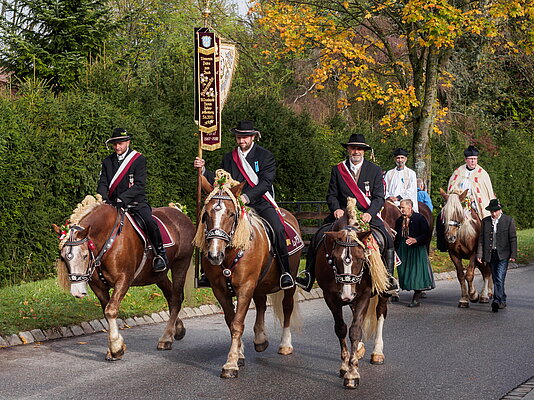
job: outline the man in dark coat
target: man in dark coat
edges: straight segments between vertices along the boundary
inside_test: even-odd
[[[280,280],[280,289],[288,289],[294,287],[294,280],[290,273],[289,258],[284,227],[280,217],[270,199],[274,201],[273,183],[276,175],[276,164],[274,156],[270,151],[254,143],[254,139],[261,134],[255,129],[252,121],[240,121],[237,127],[230,130],[235,136],[237,147],[234,151],[227,153],[222,160],[220,168],[230,173],[233,179],[240,182],[246,181],[241,196],[241,200],[255,211],[270,224],[275,233],[275,247],[282,273]],[[257,183],[252,186],[248,183],[249,179],[245,177],[234,160],[234,155],[240,157],[257,176]],[[203,168],[203,175],[213,184],[215,177],[214,173],[205,169],[205,161],[197,157],[194,162],[195,168]]]
[[[152,210],[147,201],[145,189],[147,172],[146,167],[146,158],[141,154],[129,148],[132,136],[124,129],[118,128],[113,131],[112,137],[105,142],[113,146],[114,152],[103,160],[97,191],[102,197],[104,201],[117,207],[126,208],[140,216],[145,224],[147,234],[156,255],[153,261],[153,268],[155,272],[165,271],[168,262],[158,225],[152,216]]]
[[[482,226],[478,244],[477,255],[477,260],[480,262],[484,261],[491,265],[494,286],[492,308],[492,312],[498,312],[499,309],[506,307],[506,294],[504,288],[505,279],[509,261],[515,262],[517,255],[517,240],[515,223],[513,218],[502,213],[502,206],[497,199],[491,199],[489,204],[485,209],[489,211],[491,215],[482,219]]]
[[[384,204],[385,191],[381,167],[364,159],[365,151],[372,149],[365,141],[364,134],[352,134],[347,143],[342,143],[348,154],[348,158],[332,168],[326,200],[331,213],[325,220],[326,223],[335,221],[344,215],[347,204],[347,198],[352,197],[356,199],[358,209],[363,212],[362,219],[365,223],[370,223],[371,227],[381,231],[386,241],[386,264],[390,277],[389,292],[397,290],[398,286],[393,276],[395,258],[393,241],[385,229],[383,221],[377,216]],[[297,278],[297,283],[306,290],[311,290],[315,276],[314,257],[314,247],[310,244],[308,251],[307,263],[304,275]]]

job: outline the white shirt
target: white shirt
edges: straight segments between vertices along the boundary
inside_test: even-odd
[[[403,199],[411,199],[413,204],[413,210],[418,213],[417,188],[417,180],[415,172],[406,166],[401,169],[395,168],[388,171],[385,176],[386,188],[386,198],[393,197],[397,198],[399,196]],[[398,200],[394,202],[398,206],[400,202]]]
[[[493,234],[493,244],[492,249],[496,249],[496,241],[497,243],[496,237],[497,227],[499,220],[502,215],[502,213],[495,219],[492,218]]]
[[[355,174],[357,174],[361,167],[363,163],[363,159],[361,162],[357,164],[352,164],[354,163],[350,162],[350,167],[351,171]]]
[[[248,150],[244,152],[238,147],[238,152],[239,150],[240,154],[242,154],[245,159],[246,157],[252,149],[254,145],[254,141],[251,146]]]

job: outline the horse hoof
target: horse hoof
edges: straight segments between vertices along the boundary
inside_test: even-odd
[[[359,378],[355,378],[357,379],[344,379],[344,383],[343,384],[345,388],[350,389],[355,389],[358,387],[359,383]]]
[[[172,342],[159,342],[157,346],[157,350],[171,350],[172,348]]]
[[[239,358],[238,361],[238,367],[244,367],[245,365],[245,358]]]
[[[372,354],[371,357],[370,363],[374,365],[380,365],[384,364],[385,359],[384,355],[380,354]]]
[[[266,350],[268,348],[269,344],[268,340],[264,341],[266,342],[260,343],[258,344],[254,343],[254,347],[256,352],[262,352]]]
[[[229,378],[237,378],[238,376],[238,370],[236,369],[222,369],[220,376],[222,378],[228,379]]]
[[[339,372],[339,376],[340,378],[344,378],[345,374],[346,374],[347,370],[340,369]]]
[[[185,327],[179,332],[175,333],[174,338],[175,340],[179,340],[183,339],[186,333],[186,331]]]
[[[365,354],[366,351],[364,346],[362,345],[360,349],[358,349],[356,355],[357,355],[357,359],[359,360],[363,358]]]
[[[278,350],[278,354],[283,355],[289,355],[293,353],[293,347],[287,346],[282,347],[281,345]]]
[[[467,302],[460,301],[458,305],[459,308],[469,308],[469,303]]]
[[[478,303],[479,301],[479,295],[478,295],[474,298],[470,298],[470,301],[473,303]]]
[[[482,303],[489,303],[489,297],[480,297],[480,298],[479,302]]]
[[[113,354],[109,348],[106,355],[106,357],[105,357],[107,361],[116,361],[122,359],[122,357],[125,353],[126,349],[126,346],[127,345],[123,344],[120,350]]]

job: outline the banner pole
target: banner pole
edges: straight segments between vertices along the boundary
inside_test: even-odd
[[[201,210],[202,190],[201,185],[202,179],[202,167],[197,168],[197,185],[196,208],[196,225],[197,231],[200,224],[200,214]],[[200,267],[201,249],[197,248],[195,252],[195,288],[198,288],[198,281],[200,274]],[[199,138],[198,145],[198,157],[202,159],[202,133],[199,128],[198,134]]]

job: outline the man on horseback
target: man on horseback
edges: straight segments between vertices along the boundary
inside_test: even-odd
[[[385,239],[386,255],[386,264],[390,277],[388,292],[398,291],[398,285],[393,275],[393,271],[395,263],[395,254],[393,241],[390,234],[386,231],[383,221],[378,215],[384,203],[384,186],[382,176],[382,170],[379,166],[364,159],[365,151],[372,149],[365,141],[364,134],[352,134],[348,142],[341,145],[347,149],[348,158],[332,168],[326,200],[331,213],[324,221],[330,223],[343,216],[347,205],[347,198],[352,197],[356,198],[358,209],[363,212],[362,217],[363,222],[370,223],[371,227],[380,231]],[[304,276],[297,277],[297,283],[307,291],[311,290],[315,277],[314,265],[315,261],[315,247],[310,243]]]
[[[290,273],[289,257],[288,252],[284,227],[280,216],[277,211],[277,207],[274,198],[273,184],[276,172],[276,164],[273,153],[254,143],[254,139],[260,136],[260,132],[254,128],[252,121],[240,121],[237,127],[231,129],[237,144],[236,150],[226,154],[221,163],[221,168],[230,173],[233,179],[240,182],[247,181],[240,197],[242,202],[252,208],[271,225],[275,234],[275,241],[274,245],[282,272],[280,279],[280,288],[285,290],[294,287],[294,280]],[[203,168],[203,175],[213,184],[215,175],[211,172],[205,169],[205,160],[197,157],[194,162],[194,168]],[[236,154],[243,162],[244,171],[240,170],[234,158]],[[256,175],[258,179],[257,185],[250,185],[252,175]]]
[[[457,168],[453,173],[449,180],[447,192],[450,193],[455,190],[462,192],[467,189],[468,193],[466,202],[477,214],[481,220],[491,214],[484,208],[489,201],[495,197],[491,181],[489,175],[478,163],[478,156],[479,152],[474,146],[470,145],[464,150],[465,164]],[[444,227],[439,213],[436,223],[436,228],[437,248],[441,251],[447,251],[447,245],[444,236]]]
[[[417,180],[415,172],[406,166],[408,151],[402,148],[398,148],[393,151],[396,167],[388,171],[385,176],[386,190],[386,199],[394,203],[398,207],[401,200],[406,199],[412,200],[414,212],[418,212],[417,189]]]
[[[146,158],[141,154],[129,148],[131,136],[125,129],[116,128],[106,144],[111,143],[114,152],[103,160],[97,191],[107,203],[120,208],[127,208],[140,216],[146,225],[146,232],[154,250],[153,271],[158,272],[165,272],[168,262],[159,227],[152,216],[152,210],[147,201],[145,189],[146,181]]]

